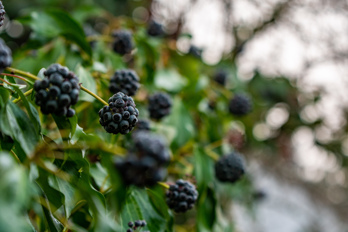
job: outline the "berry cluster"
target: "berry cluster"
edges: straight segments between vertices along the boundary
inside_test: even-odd
[[[1,72],[7,67],[11,66],[12,62],[12,54],[11,50],[5,43],[1,38],[0,40],[0,72]]]
[[[151,129],[150,122],[147,120],[143,119],[139,119],[139,120],[136,127],[137,131],[150,131]]]
[[[109,90],[113,93],[121,92],[129,96],[134,96],[136,92],[140,86],[139,81],[139,77],[133,70],[127,69],[123,70],[119,70],[114,73],[113,77],[111,77],[110,83]]]
[[[6,14],[2,1],[0,0],[0,27],[3,25],[5,17],[5,12]]]
[[[160,119],[170,114],[172,103],[171,97],[168,94],[164,93],[157,93],[149,97],[149,104],[148,108],[150,115],[151,118],[154,119]]]
[[[132,36],[130,32],[126,30],[118,30],[114,32],[113,32],[112,36],[114,37],[114,41],[112,47],[113,45],[113,50],[117,53],[121,55],[130,54],[133,48]]]
[[[242,116],[247,114],[251,111],[252,107],[251,99],[248,96],[240,94],[236,94],[230,101],[229,104],[229,110],[231,114],[238,116]]]
[[[135,133],[133,137],[134,142],[134,146],[125,159],[121,161],[116,161],[115,165],[126,185],[134,185],[139,187],[150,186],[155,185],[158,181],[162,181],[166,175],[166,170],[165,166],[170,162],[170,156],[168,148],[164,140],[159,136],[146,131],[140,131]]]
[[[187,181],[185,181],[181,179],[178,179],[174,185],[170,185],[170,187],[166,194],[166,198],[167,205],[177,213],[184,212],[188,211],[188,210],[192,209],[195,203],[198,198],[198,193],[194,185]]]
[[[214,77],[214,81],[223,86],[225,86],[227,78],[227,73],[225,71],[221,70],[219,71],[216,73],[215,73]]]
[[[164,33],[163,27],[162,24],[159,23],[155,21],[150,21],[150,22],[147,29],[147,33],[149,36],[156,37],[162,36]]]
[[[72,105],[75,105],[78,100],[80,87],[78,78],[74,73],[69,71],[67,67],[64,67],[59,64],[53,64],[44,72],[45,78],[42,80],[37,80],[34,84],[34,89],[36,92],[35,99],[35,103],[40,106],[42,114],[48,114],[52,113],[58,116],[62,116],[71,117],[75,115],[75,111],[69,107]]]
[[[216,178],[222,182],[228,182],[233,183],[237,181],[242,177],[245,172],[244,164],[241,155],[235,152],[234,152],[230,154],[222,157],[215,163],[215,170]]]
[[[108,133],[119,134],[117,133],[125,134],[129,133],[134,127],[137,124],[139,112],[132,98],[128,96],[121,92],[118,92],[108,99],[108,106],[104,106],[99,112],[99,117],[100,117],[99,121],[100,123]]]
[[[137,220],[133,222],[131,220],[128,224],[128,226],[131,228],[127,229],[127,232],[133,232],[137,231],[138,227],[140,230],[147,225],[145,220]],[[150,232],[148,231],[143,231],[146,232]]]

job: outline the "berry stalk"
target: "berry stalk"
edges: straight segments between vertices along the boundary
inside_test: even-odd
[[[164,188],[167,189],[169,189],[170,186],[167,184],[163,182],[157,182],[157,184],[158,184]]]
[[[30,95],[33,91],[33,89],[31,89],[23,94],[26,96]],[[18,98],[14,100],[13,99],[13,103],[18,103],[21,99],[21,97]]]
[[[108,106],[108,103],[106,102],[101,98],[97,95],[92,92],[81,85],[80,86],[81,90],[82,90],[89,94],[98,100],[105,105]]]

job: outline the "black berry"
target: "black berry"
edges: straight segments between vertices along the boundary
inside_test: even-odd
[[[5,17],[5,12],[6,14],[2,1],[0,1],[0,27],[3,25]]]
[[[202,52],[203,50],[193,45],[191,45],[189,49],[188,53],[197,58],[200,59],[202,55]]]
[[[216,178],[222,182],[228,182],[233,183],[237,181],[242,177],[245,172],[244,164],[241,155],[235,152],[234,152],[230,154],[222,157],[215,163],[215,172]]]
[[[121,55],[123,55],[131,53],[133,46],[132,36],[130,32],[126,30],[118,30],[114,32],[113,32],[112,36],[114,37],[113,48],[113,50],[117,53]]]
[[[150,116],[153,119],[160,119],[170,114],[172,103],[171,97],[168,94],[164,93],[157,93],[149,97],[148,110],[149,110]]]
[[[150,121],[143,119],[139,119],[139,120],[136,126],[136,130],[139,131],[149,131],[151,130]]]
[[[100,119],[99,121],[100,123],[108,133],[119,134],[117,133],[125,134],[129,133],[134,127],[137,124],[139,112],[132,98],[128,96],[121,92],[119,92],[110,97],[108,102],[110,106],[104,106],[99,112]]]
[[[225,86],[228,74],[225,71],[221,70],[217,72],[216,72],[214,76],[214,81],[223,86]]]
[[[181,179],[176,181],[176,184],[172,185],[170,185],[170,187],[166,194],[166,200],[168,207],[178,213],[182,213],[187,211],[193,208],[194,205],[198,198],[198,193],[195,186],[189,182]]]
[[[170,160],[169,150],[164,140],[159,136],[146,131],[140,131],[135,133],[133,137],[134,145],[125,159],[120,161],[115,161],[115,167],[119,172],[126,185],[134,185],[139,187],[150,186],[155,185],[158,181],[162,181],[166,175],[166,167]]]
[[[44,73],[45,77],[43,80],[39,80],[34,83],[34,89],[36,92],[35,99],[35,103],[40,106],[42,114],[49,114],[51,113],[60,116],[72,117],[75,115],[75,111],[69,107],[73,105],[77,103],[79,94],[80,86],[77,84],[79,81],[76,75],[68,70],[68,68],[64,67],[59,64],[51,64]]]
[[[147,34],[150,36],[154,37],[158,37],[164,35],[164,30],[162,24],[159,23],[155,21],[150,21],[150,22],[147,29]]]
[[[1,38],[0,40],[0,71],[3,72],[3,70],[7,67],[11,66],[12,62],[12,54],[11,50]],[[1,9],[0,11],[1,13]]]
[[[242,116],[247,114],[251,111],[252,107],[251,99],[247,96],[242,94],[237,94],[230,100],[229,105],[229,112],[234,115],[238,116]]]
[[[127,232],[139,231],[138,230],[138,228],[143,227],[147,226],[146,225],[146,221],[144,220],[137,220],[133,222],[132,221],[128,222],[128,226],[131,228],[127,229]],[[143,231],[146,232],[150,232],[148,231]],[[139,232],[141,230],[140,228]]]
[[[119,70],[115,72],[110,81],[109,90],[113,93],[122,92],[127,95],[129,96],[133,96],[137,93],[136,92],[140,86],[139,81],[139,77],[133,70],[127,69],[124,70]]]

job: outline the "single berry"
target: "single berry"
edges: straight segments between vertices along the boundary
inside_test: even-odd
[[[136,92],[140,86],[139,82],[139,78],[135,71],[128,69],[124,69],[126,70],[119,70],[115,72],[110,81],[109,90],[113,93],[122,92],[127,95],[129,96],[133,96],[137,93]]]
[[[11,66],[12,62],[12,52],[10,48],[8,47],[4,41],[5,40],[0,39],[0,71],[3,72],[3,70],[7,67]],[[0,11],[1,13],[1,9]]]
[[[164,35],[164,32],[163,25],[155,21],[150,21],[150,22],[147,29],[147,34],[150,36],[155,37],[159,37]]]
[[[168,94],[164,93],[157,93],[149,97],[149,103],[148,108],[150,115],[150,116],[152,119],[156,119],[158,120],[170,114],[171,109],[172,105],[172,101],[170,96]]]
[[[128,225],[131,229],[134,225],[134,223],[130,221],[129,223],[128,221]]]
[[[168,207],[178,213],[182,213],[187,211],[193,208],[194,205],[198,198],[198,193],[195,186],[189,182],[180,179],[176,181],[176,184],[172,185],[170,185],[169,189],[166,193],[166,200]]]
[[[108,106],[104,106],[99,112],[100,119],[99,121],[100,123],[108,133],[119,134],[117,133],[126,134],[133,130],[134,126],[137,125],[139,112],[136,108],[136,106],[132,98],[128,96],[121,92],[119,92],[110,97],[108,102],[109,104]]]
[[[165,168],[170,160],[170,156],[168,147],[166,143],[161,136],[145,131],[139,131],[133,135],[134,146],[129,151],[129,153],[125,159],[120,161],[118,159],[115,163],[115,167],[119,172],[123,180],[126,185],[134,185],[139,187],[150,186],[155,185],[158,181],[162,181],[165,177],[167,173]]]
[[[35,99],[35,103],[40,106],[42,114],[47,114],[51,113],[60,116],[72,117],[75,115],[75,111],[69,107],[73,105],[77,103],[80,87],[77,83],[79,81],[76,75],[68,70],[68,68],[64,67],[59,64],[51,64],[44,73],[45,77],[43,80],[37,80],[34,84],[34,89],[36,92]]]
[[[5,12],[6,14],[2,1],[0,1],[0,27],[3,25],[5,17]]]
[[[126,230],[128,231],[126,232],[132,232],[134,231],[130,228]]]
[[[240,154],[234,152],[230,154],[222,157],[215,163],[215,172],[216,178],[222,182],[228,182],[233,183],[237,181],[242,177],[245,172],[244,163],[242,158]]]
[[[117,53],[121,55],[123,55],[131,53],[133,46],[132,36],[130,32],[126,30],[118,30],[114,32],[113,32],[112,36],[114,37],[114,41],[112,47],[113,45],[113,50]]]
[[[136,220],[134,223],[135,228],[136,227],[140,227],[141,225],[141,221],[140,220]]]
[[[141,227],[145,227],[147,224],[145,220],[142,220],[141,223],[140,227],[141,225]]]
[[[150,121],[143,119],[139,119],[139,120],[136,126],[136,130],[139,131],[150,131],[151,129],[150,125]]]
[[[238,116],[242,116],[247,114],[251,111],[252,107],[251,99],[248,96],[240,94],[237,94],[230,100],[229,105],[229,110],[231,114]]]
[[[191,45],[189,49],[188,53],[197,58],[200,59],[202,55],[202,52],[203,50],[193,45]]]
[[[221,70],[219,71],[216,73],[215,73],[214,77],[214,81],[223,86],[225,86],[227,78],[228,75],[226,71]]]

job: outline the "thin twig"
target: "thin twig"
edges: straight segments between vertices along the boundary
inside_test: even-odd
[[[26,96],[30,95],[33,91],[33,89],[31,89],[23,94]],[[21,97],[18,98],[14,100],[13,99],[13,103],[18,103],[21,99]]]
[[[82,90],[86,92],[98,100],[102,103],[107,106],[109,104],[106,102],[101,98],[97,95],[92,92],[81,85],[80,84],[81,90]]]

